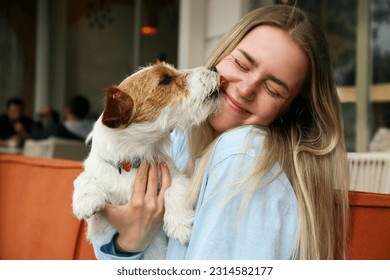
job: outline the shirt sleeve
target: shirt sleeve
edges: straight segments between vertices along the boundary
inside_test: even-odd
[[[99,260],[138,260],[142,258],[143,254],[143,252],[135,253],[121,253],[117,252],[114,245],[114,241],[115,235],[110,239],[109,239],[108,243],[102,245],[97,243],[98,242],[93,242],[93,246],[96,258]]]

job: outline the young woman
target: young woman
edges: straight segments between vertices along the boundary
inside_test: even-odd
[[[169,240],[166,259],[325,259],[346,258],[348,168],[344,143],[340,108],[325,38],[321,30],[314,25],[305,13],[294,7],[278,5],[255,10],[243,17],[226,35],[212,54],[208,64],[215,66],[223,82],[221,93],[223,99],[222,110],[211,117],[207,123],[183,134],[174,133],[171,154],[179,168],[186,171],[193,178],[192,195],[196,197],[196,214],[190,244],[183,246],[173,239]],[[105,244],[94,244],[97,257],[104,259],[139,259],[161,224],[164,210],[163,199],[164,193],[170,184],[169,172],[164,164],[143,164],[138,171],[134,192],[129,204],[122,206],[107,205],[102,212],[119,232]],[[162,175],[161,190],[157,191],[157,172],[160,167]]]

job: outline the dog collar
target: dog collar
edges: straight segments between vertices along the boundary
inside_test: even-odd
[[[119,174],[123,173],[122,172],[122,169],[128,172],[132,169],[130,168],[137,168],[140,166],[141,162],[141,158],[137,157],[135,157],[128,160],[125,160],[117,162],[106,160],[105,161],[118,170]]]

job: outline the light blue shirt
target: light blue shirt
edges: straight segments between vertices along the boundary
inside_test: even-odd
[[[242,202],[247,198],[247,194],[253,185],[252,181],[249,176],[253,165],[258,157],[264,140],[264,131],[257,127],[251,126],[245,126],[226,132],[217,140],[204,175],[196,208],[195,220],[190,241],[186,247],[173,239],[169,240],[166,259],[269,259],[291,259],[294,251],[297,234],[298,211],[296,197],[289,181],[284,173],[278,174],[279,166],[275,165],[268,171],[260,182],[255,182],[255,185],[274,180],[270,183],[257,189],[250,197],[249,201]],[[188,159],[186,144],[186,135],[173,132],[171,155],[180,170],[184,168]],[[112,242],[102,246],[95,244],[95,252],[98,259],[135,259],[140,258],[141,254],[116,254]]]

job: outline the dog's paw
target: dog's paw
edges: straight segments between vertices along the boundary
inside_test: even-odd
[[[173,238],[180,242],[180,243],[184,245],[188,244],[189,241],[191,236],[192,228],[192,222],[188,224],[177,223],[177,221],[169,221],[169,219],[164,219],[164,230],[166,233],[168,237]]]
[[[104,206],[104,200],[102,204],[102,202],[96,199],[91,199],[91,196],[85,195],[86,196],[79,197],[73,200],[73,205],[72,203],[73,211],[74,215],[80,220],[84,219],[85,220],[89,218],[93,215],[101,210]]]
[[[81,220],[82,219],[86,220],[99,211],[105,206],[106,196],[103,190],[104,189],[98,180],[91,176],[89,176],[84,172],[78,176],[74,182],[74,190],[72,200],[72,204],[73,212],[76,217]]]
[[[85,220],[89,218],[93,215],[101,210],[105,205],[105,197],[97,193],[82,191],[76,188],[73,194],[72,205],[72,209],[75,216],[80,220],[84,219]]]
[[[193,209],[191,204],[186,203],[187,187],[186,189],[185,184],[175,184],[173,183],[171,187],[166,190],[165,195],[165,206],[164,223],[163,227],[168,237],[173,238],[177,240],[184,245],[188,243],[191,236],[192,228],[194,220],[195,213]]]
[[[195,215],[193,210],[188,208],[187,209],[183,208],[179,209],[175,211],[168,206],[165,211],[163,228],[166,233],[168,237],[173,238],[179,241],[182,245],[188,244],[191,236],[192,228],[194,219],[194,215]]]

